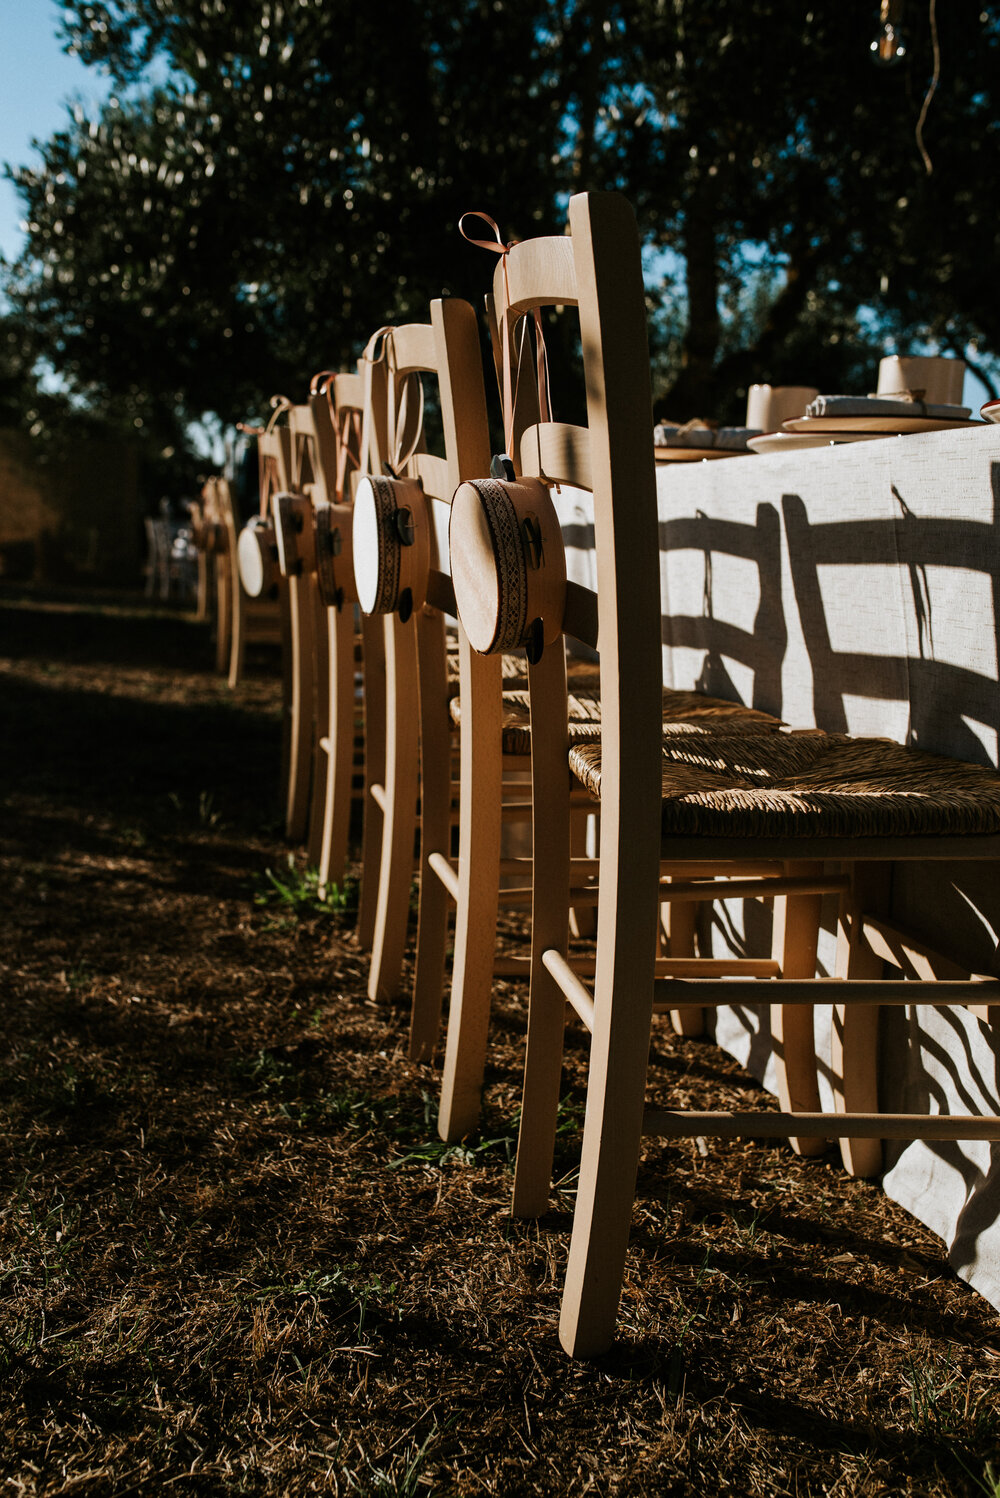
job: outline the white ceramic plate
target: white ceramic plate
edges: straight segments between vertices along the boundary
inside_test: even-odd
[[[855,432],[896,435],[954,429],[981,425],[979,421],[967,419],[867,415],[863,416],[823,417],[807,417],[797,418],[783,423],[783,430],[792,432],[837,434]]]
[[[748,440],[748,448],[759,454],[824,447],[825,448],[861,441],[877,440],[892,434],[867,432],[861,433],[842,433],[833,437],[828,433],[805,433],[782,431],[764,434]]]

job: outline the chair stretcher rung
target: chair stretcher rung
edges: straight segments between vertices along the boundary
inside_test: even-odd
[[[848,888],[850,881],[848,876],[832,876],[802,877],[727,878],[715,880],[676,880],[660,883],[660,903],[689,902],[722,899],[751,898],[773,898],[779,895],[798,895],[812,893],[839,893]]]
[[[830,978],[810,980],[777,979],[765,988],[758,982],[731,979],[717,985],[709,978],[686,978],[664,981],[658,997],[671,999],[671,1007],[766,1003],[789,1005],[837,1004],[932,1005],[1000,1003],[1000,982],[956,980],[895,980]],[[714,991],[708,992],[709,983]]]
[[[1000,1140],[1000,1117],[969,1115],[794,1113],[682,1112],[647,1110],[643,1120],[643,1135],[662,1137],[748,1137],[853,1138],[967,1140]]]
[[[589,992],[562,954],[554,949],[548,949],[542,953],[542,964],[551,975],[566,998],[587,1028],[592,1032],[594,1024],[594,1002]]]
[[[508,955],[494,957],[493,972],[495,977],[511,977],[524,978],[530,976],[530,958]]]
[[[453,901],[457,901],[459,885],[459,880],[457,871],[446,857],[438,852],[431,852],[428,857],[427,861],[430,868],[436,875]]]
[[[577,959],[571,964],[556,948],[542,952],[542,963],[585,1025],[592,1031],[594,1019],[594,1002],[591,994],[583,982],[580,974],[592,976],[597,965],[593,957]],[[742,986],[754,988],[759,1001],[761,980],[774,976],[779,965],[771,959],[738,959],[662,958],[656,960],[656,970],[661,973],[710,969],[722,974],[733,972],[757,972],[761,976]],[[658,978],[653,981],[656,1000],[653,1005],[654,1012],[661,1013],[684,1007],[674,996],[676,990],[697,986],[684,979]],[[728,995],[714,1000],[715,1005],[729,1002]],[[689,996],[686,1003],[697,1004],[701,1001]],[[727,981],[727,990],[733,985]]]

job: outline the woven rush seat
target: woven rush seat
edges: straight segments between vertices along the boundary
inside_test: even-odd
[[[710,726],[732,733],[778,731],[782,726],[780,719],[742,704],[706,696],[698,692],[663,688],[663,721],[665,726],[680,723],[696,724],[701,731]],[[596,676],[588,677],[582,672],[583,682],[578,682],[574,668],[578,663],[596,671],[590,663],[569,662],[568,683],[569,744],[576,745],[599,740],[601,731],[601,700],[598,690],[585,686],[588,680],[596,682]],[[504,690],[502,712],[503,753],[513,755],[528,755],[531,749],[529,695],[527,689]],[[461,719],[461,699],[456,696],[449,702],[452,719],[457,725]]]
[[[570,691],[596,689],[599,682],[599,662],[570,657],[567,661],[567,677]],[[523,691],[526,703],[527,665],[524,655],[519,652],[507,652],[501,656],[502,679],[512,691]],[[447,680],[449,696],[454,704],[459,692],[459,657],[457,645],[452,646],[450,641],[447,659]],[[457,724],[460,720],[460,709],[452,706],[452,719]],[[528,752],[524,750],[504,752]]]
[[[721,728],[695,729],[683,724],[664,726],[662,756],[663,836],[852,837],[995,835],[1000,832],[1000,772],[906,747],[887,740],[818,733],[732,734]],[[599,741],[573,744],[568,760],[575,775],[597,798],[601,793],[602,748]]]

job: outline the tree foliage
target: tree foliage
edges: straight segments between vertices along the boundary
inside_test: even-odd
[[[1000,22],[971,0],[936,7],[939,79],[925,117],[922,156],[915,129],[936,62],[928,10],[910,0],[907,61],[890,71],[871,65],[878,6],[867,0],[823,6],[792,0],[613,0],[602,12],[577,0],[383,0],[372,6],[317,0],[62,0],[66,44],[110,75],[117,91],[94,118],[77,106],[34,166],[15,170],[29,225],[26,249],[6,285],[16,322],[83,400],[174,448],[192,416],[215,411],[227,422],[259,410],[274,389],[298,394],[315,368],[351,365],[369,333],[386,320],[425,316],[430,297],[450,292],[480,303],[494,263],[457,236],[457,218],[469,207],[491,210],[509,237],[562,229],[566,194],[581,187],[618,187],[634,201],[647,247],[658,406],[676,416],[738,416],[752,379],[867,389],[884,348],[1000,351],[1000,311],[987,283],[999,249],[989,190],[1000,174]]]
[[[612,93],[619,120],[613,130],[620,170],[652,240],[683,259],[686,312],[681,372],[671,371],[670,399],[682,406],[724,402],[727,391],[764,377],[833,388],[839,379],[862,376],[857,362],[871,359],[887,337],[904,348],[924,342],[961,355],[969,341],[1000,353],[1000,310],[985,285],[984,268],[997,263],[1000,240],[985,190],[1000,168],[1000,21],[973,0],[958,0],[935,9],[940,76],[925,116],[922,155],[916,129],[934,70],[934,35],[926,3],[909,5],[906,61],[893,69],[873,67],[868,42],[876,30],[877,6],[853,0],[834,6],[715,0],[709,7],[692,0],[626,0],[617,15],[619,42]],[[734,305],[748,278],[748,256],[773,287],[762,315],[742,319]]]

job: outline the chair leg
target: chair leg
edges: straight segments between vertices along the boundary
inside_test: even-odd
[[[565,1350],[578,1358],[605,1352],[613,1340],[632,1214],[641,1139],[652,1008],[656,907],[651,902],[647,912],[641,901],[624,900],[616,910],[599,910],[599,951],[595,993],[595,1013],[580,1175],[560,1323],[560,1340]],[[602,850],[602,874],[608,861]]]
[[[308,815],[313,713],[312,678],[312,615],[308,592],[309,578],[293,576],[288,579],[291,634],[291,702],[289,776],[286,790],[285,829],[287,838],[294,843],[305,839]]]
[[[229,671],[232,686],[233,605],[230,575],[230,566],[228,557],[215,555],[214,562],[216,589],[216,670],[221,674]]]
[[[364,618],[361,625],[364,681],[364,775],[362,848],[357,937],[362,950],[370,950],[374,939],[385,815],[372,794],[372,786],[385,786],[386,770],[386,665],[383,617]]]
[[[448,709],[444,616],[435,612],[417,616],[417,645],[420,658],[420,798],[421,816],[419,894],[415,971],[408,1054],[413,1061],[429,1059],[437,1043],[441,1017],[450,895],[427,861],[434,852],[450,856],[451,822],[451,731]]]
[[[325,766],[326,791],[323,803],[323,824],[319,868],[319,884],[322,891],[343,881],[348,847],[352,797],[354,738],[354,629],[353,610],[331,609],[327,611],[328,656],[329,672],[328,700],[329,708],[328,743]]]
[[[531,972],[522,1104],[512,1204],[515,1217],[537,1217],[547,1210],[558,1116],[566,1006],[564,994],[541,960],[547,949],[566,955],[569,914],[570,852],[573,839],[565,721],[565,661],[563,652],[546,651],[537,665],[530,667],[532,728],[532,889]]]
[[[438,1123],[440,1138],[454,1142],[473,1130],[479,1116],[488,1031],[498,905],[501,822],[502,737],[500,658],[474,655],[463,636],[460,645],[460,684],[462,700],[459,864],[453,976]]]
[[[386,771],[384,785],[384,817],[377,904],[368,987],[369,998],[386,1001],[398,995],[407,935],[410,892],[413,876],[418,788],[418,721],[419,705],[415,643],[416,633],[412,623],[402,624],[396,615],[386,617]]]
[[[692,902],[670,902],[661,907],[667,912],[667,927],[669,942],[669,953],[671,957],[694,957],[696,953],[696,924],[699,905]],[[693,1005],[670,1011],[670,1022],[675,1033],[688,1038],[703,1035],[705,1027],[704,1011],[701,1007]]]
[[[281,578],[278,583],[278,607],[279,617],[282,683],[281,744],[281,756],[279,786],[279,802],[283,816],[287,802],[288,788],[291,771],[291,753],[292,693],[293,689],[291,603],[287,579]]]
[[[834,1077],[835,1106],[838,1112],[878,1113],[878,1087],[877,1076],[879,1007],[876,1003],[870,1005],[834,1006],[831,1064]],[[837,974],[854,979],[880,979],[883,975],[883,963],[864,938],[863,921],[865,911],[882,915],[888,910],[891,870],[889,863],[855,863],[851,889],[842,904],[838,941]],[[865,1177],[877,1175],[882,1169],[882,1141],[878,1138],[839,1140],[843,1161],[848,1174]]]
[[[206,621],[209,616],[209,594],[208,557],[204,551],[198,550],[196,558],[196,595],[195,620],[200,623]]]
[[[309,575],[308,582],[311,598],[313,651],[312,659],[313,728],[311,736],[310,773],[311,793],[307,842],[307,862],[310,868],[318,868],[321,859],[325,824],[325,806],[328,786],[327,755],[320,745],[320,736],[328,736],[330,729],[330,633],[327,616],[329,612],[320,594],[315,575]]]
[[[776,1002],[770,1006],[771,1028],[777,1071],[778,1095],[784,1112],[819,1112],[820,1108],[814,1030],[814,1008],[810,1006],[786,1006]],[[821,894],[785,897],[775,900],[772,953],[781,966],[782,976],[787,979],[813,979],[816,974],[818,939],[822,902]],[[825,1152],[828,1142],[820,1138],[790,1138],[789,1142],[796,1153],[805,1156],[816,1156]],[[823,874],[823,863],[801,862],[785,866],[784,873],[810,876]]]

